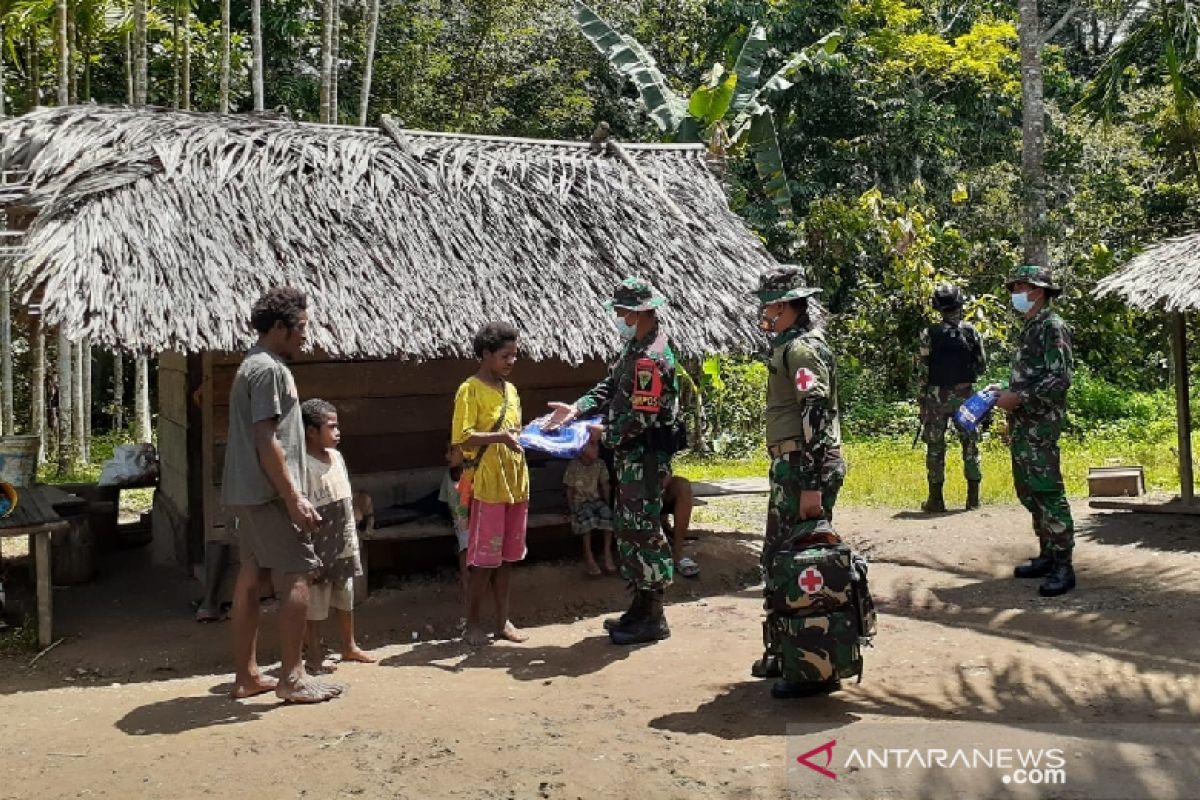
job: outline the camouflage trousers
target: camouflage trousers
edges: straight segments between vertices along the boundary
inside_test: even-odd
[[[1074,525],[1070,507],[1067,501],[1060,466],[1059,438],[1062,422],[1020,418],[1015,415],[1010,421],[1009,433],[1014,487],[1019,500],[1032,515],[1033,528],[1040,542],[1040,555],[1048,556],[1064,554],[1069,558],[1074,546]]]
[[[951,423],[954,413],[966,398],[951,390],[940,390],[934,387],[926,394],[922,415],[923,430],[922,439],[926,446],[926,463],[928,482],[932,484],[944,483],[947,446],[946,441],[947,429],[952,428],[960,442],[962,450],[964,477],[969,482],[981,481],[981,460],[979,446],[980,436],[978,432],[966,432]]]
[[[807,467],[800,452],[792,452],[773,459],[769,475],[770,491],[767,520],[762,557],[762,564],[764,569],[782,541],[788,539],[794,527],[800,523],[800,497]],[[820,471],[820,486],[825,520],[832,521],[837,498],[847,473],[847,465],[839,448],[829,448]]]
[[[613,524],[620,575],[640,590],[662,590],[673,581],[674,561],[671,545],[661,527],[661,517],[663,506],[663,485],[671,474],[670,457],[638,444],[632,448],[615,453],[615,466],[618,484]]]

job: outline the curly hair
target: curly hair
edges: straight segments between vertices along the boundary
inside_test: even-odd
[[[252,308],[250,320],[252,326],[259,334],[264,334],[271,330],[277,322],[282,322],[287,329],[291,330],[298,324],[301,313],[307,310],[308,305],[306,295],[300,290],[292,287],[284,286],[270,289],[256,301]]]
[[[303,423],[306,428],[320,429],[325,422],[328,415],[337,413],[336,407],[328,401],[316,398],[312,398],[303,402],[301,406],[301,411]]]
[[[476,332],[473,341],[473,348],[476,356],[482,358],[485,352],[495,353],[500,350],[509,342],[516,342],[519,337],[519,333],[515,327],[505,322],[492,321],[486,324]]]

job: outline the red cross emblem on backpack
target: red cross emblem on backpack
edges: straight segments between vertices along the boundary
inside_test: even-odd
[[[824,581],[822,573],[816,567],[810,566],[805,569],[797,579],[797,583],[804,592],[809,595],[815,594],[821,591],[824,586]]]

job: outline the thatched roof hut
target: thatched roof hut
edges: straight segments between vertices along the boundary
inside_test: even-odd
[[[573,363],[611,353],[617,339],[597,311],[613,285],[627,273],[645,276],[670,298],[671,333],[685,354],[749,351],[756,338],[744,301],[757,273],[774,262],[729,206],[700,146],[625,145],[634,169],[620,160],[592,153],[587,143],[521,140],[406,131],[392,137],[383,131],[307,125],[258,118],[119,107],[80,106],[43,109],[0,123],[0,169],[25,172],[27,187],[0,201],[36,212],[13,272],[19,297],[41,296],[46,323],[103,346],[150,352],[238,351],[251,340],[245,321],[254,298],[268,286],[287,282],[307,289],[315,299],[312,343],[332,356],[425,358],[469,356],[467,332],[483,319],[508,319],[524,331],[524,350],[535,359],[556,356]]]
[[[1172,359],[1177,411],[1179,471],[1181,486],[1180,504],[1168,504],[1172,510],[1186,510],[1196,514],[1191,438],[1192,422],[1189,387],[1187,313],[1200,310],[1200,233],[1166,240],[1147,249],[1116,271],[1099,281],[1093,293],[1096,297],[1119,297],[1130,305],[1144,310],[1161,309],[1169,313],[1172,336]]]
[[[1165,240],[1147,249],[1116,271],[1098,282],[1094,292],[1097,297],[1119,297],[1131,306],[1145,310],[1159,308],[1168,312],[1200,311],[1200,233]]]

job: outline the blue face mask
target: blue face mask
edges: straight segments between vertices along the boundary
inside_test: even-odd
[[[1011,304],[1016,311],[1021,314],[1026,314],[1033,308],[1034,304],[1029,298],[1027,293],[1013,293],[1011,296]]]
[[[630,324],[621,318],[616,318],[616,326],[619,334],[622,340],[632,340],[636,333],[636,325]]]

